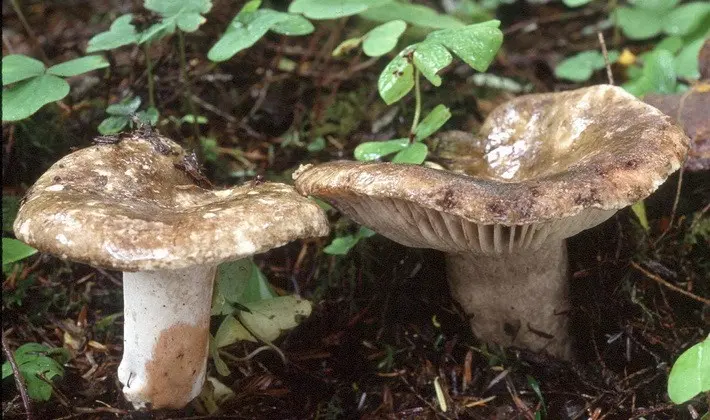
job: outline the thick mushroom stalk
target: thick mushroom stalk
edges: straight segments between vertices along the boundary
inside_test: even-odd
[[[567,92],[521,96],[491,111],[477,136],[461,132],[444,133],[430,143],[431,158],[440,164],[439,168],[385,163],[334,162],[303,167],[294,174],[298,191],[325,199],[354,220],[403,245],[440,250],[447,254],[449,284],[455,297],[471,320],[472,331],[485,341],[546,351],[562,358],[571,358],[572,348],[567,328],[569,307],[564,240],[611,217],[615,211],[645,198],[680,166],[688,151],[688,139],[679,128],[660,112],[615,86],[601,85]]]
[[[447,273],[452,296],[460,305],[469,319],[474,334],[483,341],[509,346],[513,345],[537,351],[544,350],[564,358],[571,358],[571,342],[568,331],[569,291],[567,279],[567,253],[564,241],[558,241],[536,250],[527,250],[512,254],[492,256],[484,256],[468,253],[447,255]]]
[[[209,341],[210,307],[216,266],[212,265],[202,265],[182,269],[132,272],[124,272],[123,277],[124,309],[124,353],[118,372],[119,381],[124,385],[124,396],[137,408],[144,408],[148,405],[166,408],[181,408],[198,395],[204,385]]]

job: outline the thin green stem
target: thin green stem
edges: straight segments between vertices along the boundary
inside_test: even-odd
[[[189,112],[193,115],[193,138],[191,145],[195,154],[197,155],[198,161],[202,161],[203,154],[200,139],[199,126],[197,121],[195,107],[192,98],[190,82],[188,75],[185,48],[184,35],[181,30],[177,30],[178,36],[180,61],[181,65],[181,70],[184,86],[184,95],[187,102]]]
[[[414,134],[418,125],[421,113],[421,103],[420,80],[420,74],[419,70],[415,67],[414,71],[415,93],[415,113],[412,125],[410,131],[410,139],[414,139]]]
[[[148,86],[149,104],[150,106],[155,108],[154,84],[152,60],[150,54],[150,42],[146,42],[144,45],[144,51],[146,63],[147,71]]]

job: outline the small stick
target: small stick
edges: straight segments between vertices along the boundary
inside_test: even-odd
[[[710,305],[710,299],[699,296],[696,295],[670,283],[653,273],[646,270],[634,262],[631,262],[631,266],[642,273],[648,278],[653,280],[666,287],[677,292],[706,305]]]
[[[7,344],[5,331],[2,334],[2,345],[3,351],[12,369],[15,382],[23,403],[26,413],[26,420],[32,420],[34,419],[31,403],[25,386],[24,379],[21,374],[12,353]]]
[[[601,31],[597,32],[600,45],[602,49],[602,53],[604,58],[607,75],[608,81],[609,84],[614,85],[613,75],[611,70],[609,58],[604,36]]]

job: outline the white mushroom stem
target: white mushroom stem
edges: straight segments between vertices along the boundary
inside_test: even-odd
[[[572,351],[568,330],[569,288],[567,277],[567,255],[565,243],[562,241],[544,245],[539,249],[497,256],[485,256],[469,254],[447,255],[448,278],[453,298],[457,300],[469,318],[474,334],[484,342],[495,342],[504,346],[518,346],[537,351],[544,349],[554,355],[564,359],[570,359]]]
[[[205,379],[209,340],[209,331],[212,293],[216,267],[210,266],[195,266],[176,270],[124,272],[123,277],[124,305],[124,345],[123,358],[118,370],[119,381],[124,385],[123,391],[126,398],[137,408],[182,408],[200,393]]]

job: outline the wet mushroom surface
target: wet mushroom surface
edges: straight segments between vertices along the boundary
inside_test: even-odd
[[[457,132],[441,134],[434,145],[434,158],[448,170],[412,165],[339,161],[304,167],[294,174],[298,191],[325,199],[354,220],[406,246],[439,249],[447,254],[448,280],[454,296],[470,319],[474,333],[485,341],[547,351],[566,360],[572,357],[572,346],[567,329],[569,309],[565,239],[609,219],[616,211],[648,196],[673,172],[681,166],[689,146],[687,137],[668,117],[615,86],[601,85],[567,92],[521,96],[496,108],[486,119],[478,136]]]

